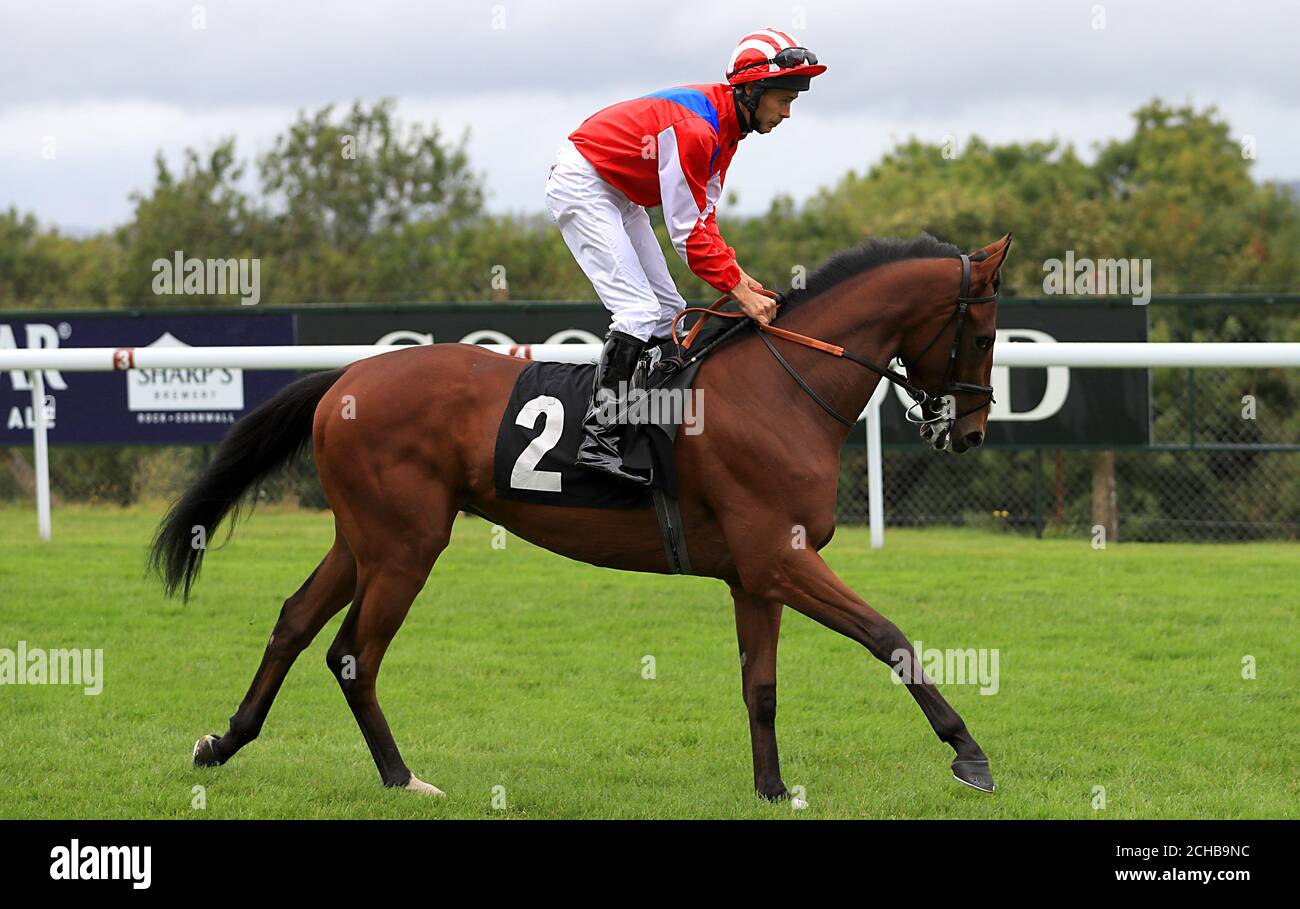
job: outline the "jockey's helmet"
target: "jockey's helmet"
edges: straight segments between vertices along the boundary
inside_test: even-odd
[[[729,84],[735,86],[734,99],[737,108],[744,107],[748,112],[750,125],[755,121],[757,107],[762,94],[768,88],[786,89],[800,92],[809,90],[811,78],[826,71],[826,66],[817,64],[817,56],[806,48],[800,46],[786,33],[770,27],[744,36],[733,52],[727,67],[726,77]],[[737,114],[742,135],[752,129],[739,114],[739,108]]]

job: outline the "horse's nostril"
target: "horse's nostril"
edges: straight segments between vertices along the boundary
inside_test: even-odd
[[[974,431],[967,434],[965,440],[968,446],[972,448],[978,447],[982,444],[983,434],[981,431]]]

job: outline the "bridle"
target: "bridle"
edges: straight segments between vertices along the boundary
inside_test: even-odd
[[[969,297],[970,273],[970,257],[964,253],[961,257],[962,272],[961,285],[954,310],[935,335],[913,362],[919,362],[942,336],[952,322],[956,320],[956,327],[941,387],[934,395],[917,400],[910,387],[905,386],[917,405],[923,405],[929,399],[940,398],[961,393],[987,397],[983,403],[952,416],[952,422],[986,407],[994,402],[994,389],[990,386],[953,380],[966,321],[969,305],[997,301],[1000,282],[999,275],[995,273],[993,281],[993,295],[981,297]],[[929,420],[913,421],[923,423],[936,422],[946,416]],[[907,369],[906,363],[901,356],[900,360]],[[909,421],[911,408],[906,411]]]
[[[955,321],[956,327],[941,388],[937,392],[929,393],[911,384],[907,377],[886,366],[881,366],[842,347],[768,324],[757,324],[760,339],[805,393],[825,411],[845,426],[852,427],[857,421],[841,415],[811,387],[773,345],[766,335],[773,335],[852,361],[901,387],[914,400],[904,413],[907,421],[922,425],[955,420],[989,406],[994,400],[992,386],[954,380],[957,359],[970,305],[996,301],[1000,282],[998,276],[994,276],[992,296],[970,297],[971,261],[970,256],[963,253],[960,257],[962,271],[960,288],[953,310],[935,335],[914,360],[922,359]],[[731,298],[723,296],[709,307],[688,307],[676,316],[672,324],[671,337],[684,351],[688,350],[708,317],[747,318],[743,312],[724,312],[717,309]],[[927,419],[924,415],[925,404],[958,393],[982,396],[987,399],[981,404],[953,416],[942,414]],[[677,342],[677,322],[691,311],[702,314],[681,342]],[[677,366],[683,368],[700,357],[702,351]],[[764,291],[779,304],[782,295]],[[917,408],[918,420],[912,417],[912,408]],[[906,361],[900,355],[899,360],[908,368]]]

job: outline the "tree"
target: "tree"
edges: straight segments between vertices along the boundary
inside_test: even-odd
[[[32,214],[21,214],[13,207],[0,215],[0,308],[111,305],[109,280],[117,255],[112,238],[104,235],[83,239],[64,236],[55,229],[43,229]]]
[[[263,192],[272,207],[270,247],[276,266],[272,281],[281,302],[315,299],[380,299],[403,293],[405,266],[419,262],[429,251],[412,244],[428,242],[430,232],[440,238],[475,221],[483,213],[481,179],[469,170],[464,136],[458,145],[445,144],[438,126],[415,125],[405,131],[392,114],[392,100],[382,100],[368,110],[358,101],[337,120],[332,105],[298,118],[259,162]]]
[[[234,297],[160,295],[154,289],[156,260],[172,261],[178,251],[188,258],[252,258],[260,242],[258,217],[245,193],[237,186],[246,169],[236,158],[233,137],[218,143],[205,157],[193,149],[185,150],[181,175],[174,175],[160,152],[155,159],[155,185],[148,195],[136,193],[130,197],[135,204],[134,219],[118,231],[117,238],[123,252],[114,279],[118,297],[125,305],[148,306],[198,305],[207,302],[229,305]]]

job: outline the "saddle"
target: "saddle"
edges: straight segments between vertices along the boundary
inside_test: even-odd
[[[595,366],[537,361],[527,364],[517,379],[500,420],[495,447],[494,484],[498,498],[565,507],[628,508],[655,506],[669,564],[677,574],[690,572],[677,504],[678,487],[673,449],[679,431],[692,435],[702,430],[703,404],[692,383],[704,359],[730,340],[753,328],[751,319],[726,325],[720,318],[707,325],[697,324],[682,342],[670,339],[645,349],[632,378],[621,449],[625,465],[650,472],[652,480],[649,490],[576,465],[576,452],[582,440],[581,424],[589,401]]]

